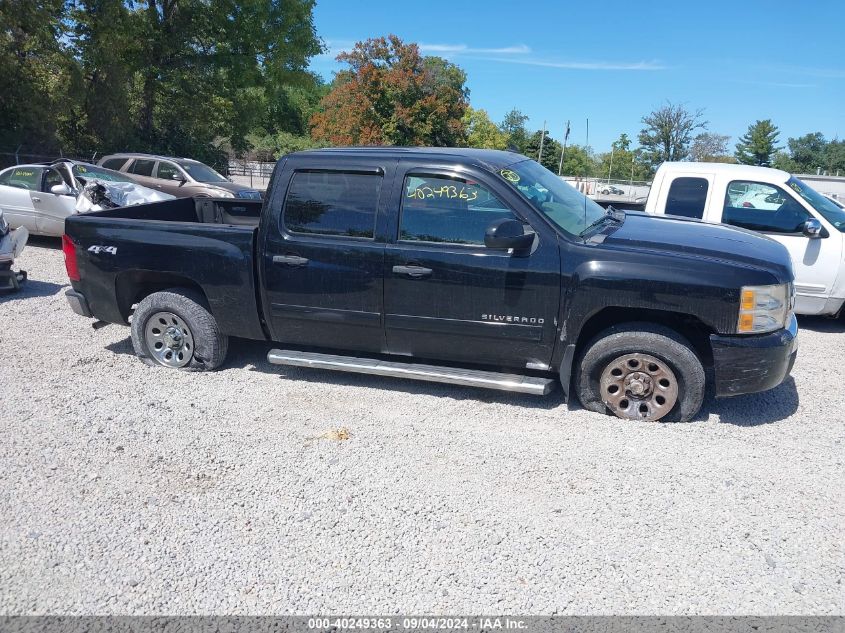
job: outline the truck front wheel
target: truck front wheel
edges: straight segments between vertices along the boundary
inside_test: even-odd
[[[131,334],[134,351],[141,360],[149,365],[192,371],[209,371],[218,368],[225,359],[229,339],[222,334],[203,297],[195,291],[184,288],[172,288],[149,295],[140,302],[132,317]]]
[[[672,329],[645,323],[628,323],[612,327],[599,334],[587,345],[578,365],[576,377],[577,394],[582,405],[588,410],[613,414],[622,419],[640,420],[690,421],[702,407],[705,391],[705,373],[702,364],[690,343]]]

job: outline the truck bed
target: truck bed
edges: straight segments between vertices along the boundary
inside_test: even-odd
[[[86,217],[90,217],[187,223],[222,224],[257,227],[259,222],[263,201],[257,200],[195,198],[177,198],[177,199],[128,207],[123,207],[85,214]]]
[[[265,336],[259,318],[256,285],[255,242],[262,201],[247,200],[184,198],[71,216],[66,221],[65,232],[75,245],[80,276],[85,285],[91,310],[96,318],[111,323],[127,323],[134,303],[153,286],[159,289],[161,285],[191,287],[204,293],[213,314],[225,334],[263,340]]]

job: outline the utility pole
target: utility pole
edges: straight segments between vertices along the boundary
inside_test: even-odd
[[[539,149],[538,158],[538,162],[540,162],[541,164],[544,141],[544,139],[546,128],[546,121],[544,121],[540,144]]]
[[[571,121],[567,120],[564,137],[562,149],[560,158],[558,174],[560,177],[562,174],[562,168],[567,141],[570,133],[570,122]]]
[[[607,181],[608,185],[609,185],[611,175],[612,171],[613,158],[614,156],[615,146],[612,146],[611,156],[610,159],[610,163]]]

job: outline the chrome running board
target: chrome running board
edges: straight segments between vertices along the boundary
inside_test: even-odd
[[[273,364],[333,370],[427,381],[477,387],[538,395],[546,395],[552,390],[554,379],[440,366],[405,363],[318,353],[273,349],[267,354],[268,361]]]

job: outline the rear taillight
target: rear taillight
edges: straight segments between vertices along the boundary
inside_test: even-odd
[[[66,269],[68,276],[71,281],[79,281],[80,278],[77,261],[76,248],[71,239],[66,234],[62,236],[62,245],[64,256]]]

